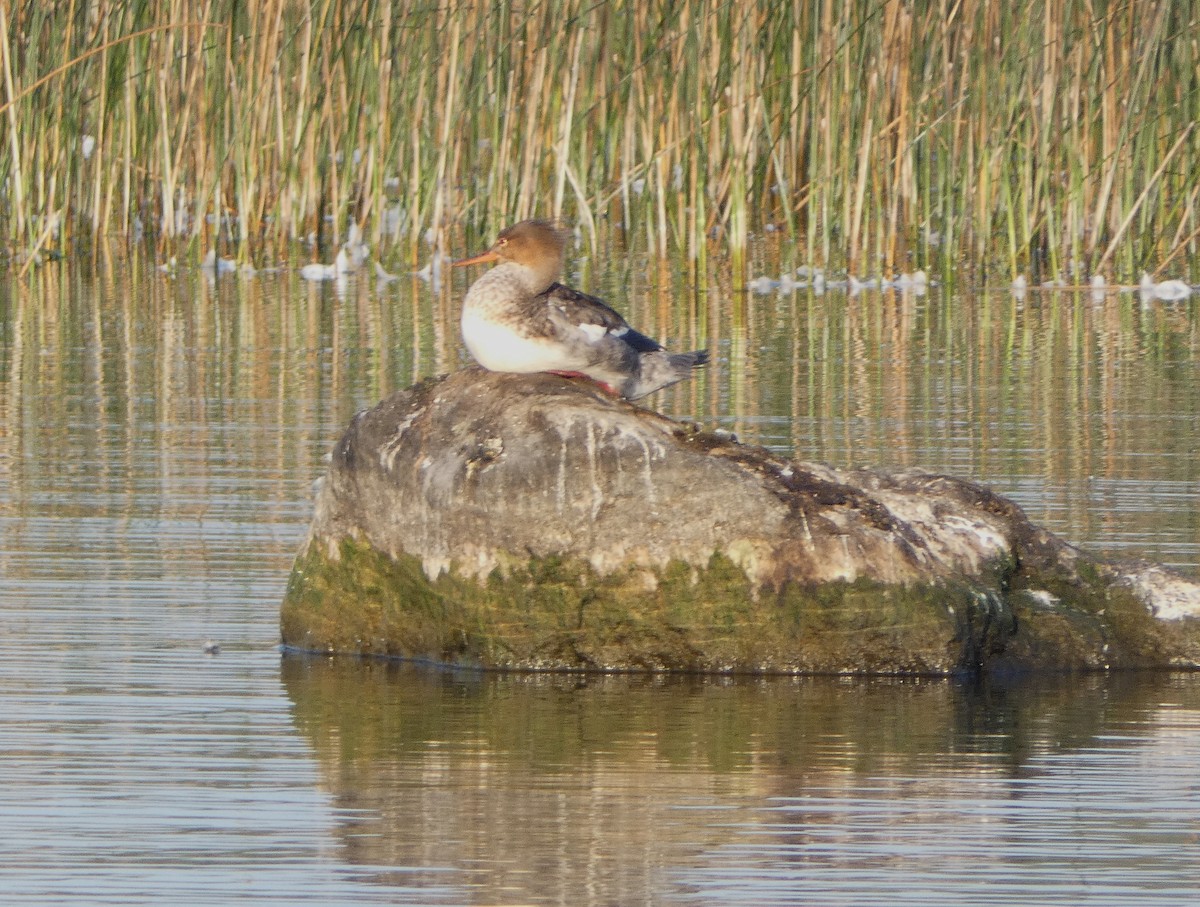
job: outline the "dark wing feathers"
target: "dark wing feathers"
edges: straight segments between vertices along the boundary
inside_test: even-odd
[[[569,321],[576,324],[592,324],[604,327],[609,332],[619,337],[637,352],[649,352],[664,349],[656,341],[632,329],[621,315],[600,299],[565,286],[556,282],[536,298],[541,303],[548,303],[558,308]]]
[[[639,353],[652,352],[663,350],[663,346],[653,339],[642,334],[631,328],[629,328],[626,333],[622,335],[621,339]]]

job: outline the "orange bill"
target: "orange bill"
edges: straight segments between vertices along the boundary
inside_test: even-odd
[[[462,266],[498,260],[499,256],[496,252],[489,250],[475,256],[463,259],[453,261],[450,266]]]

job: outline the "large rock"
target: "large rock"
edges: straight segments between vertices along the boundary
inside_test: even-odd
[[[472,369],[414,386],[357,415],[336,448],[320,489],[310,534],[296,562],[282,609],[283,643],[315,651],[384,654],[487,667],[547,669],[935,673],[988,669],[1086,669],[1200,666],[1200,586],[1156,567],[1122,568],[1099,562],[1030,523],[1018,506],[975,483],[921,472],[846,471],[787,460],[603,395],[593,385],[550,375],[508,375]]]

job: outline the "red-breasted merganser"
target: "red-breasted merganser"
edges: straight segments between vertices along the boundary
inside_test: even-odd
[[[504,229],[488,251],[453,263],[457,266],[497,260],[501,263],[473,282],[465,297],[461,325],[465,346],[480,365],[492,371],[524,373],[543,372],[591,378],[612,393],[633,400],[683,380],[710,359],[706,350],[671,355],[658,342],[632,329],[620,314],[598,299],[556,282],[564,266],[566,234],[547,220],[526,220]]]

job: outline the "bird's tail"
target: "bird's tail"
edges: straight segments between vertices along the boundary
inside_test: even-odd
[[[683,377],[687,377],[687,373],[694,369],[707,365],[711,358],[707,349],[677,354],[671,354],[669,358],[672,366],[685,372]]]
[[[700,350],[684,353],[672,354],[662,350],[641,354],[639,373],[622,388],[623,396],[631,400],[640,398],[690,377],[694,370],[708,364],[710,356],[708,350]]]

